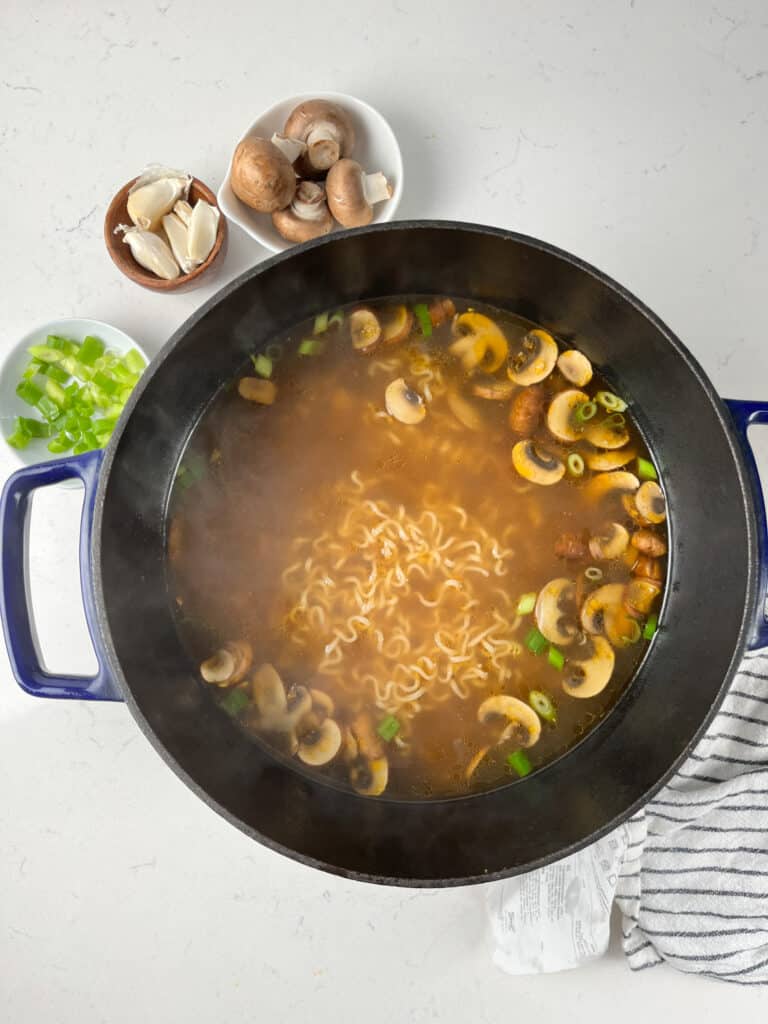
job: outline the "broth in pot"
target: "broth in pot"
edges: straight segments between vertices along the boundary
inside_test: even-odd
[[[254,354],[235,381],[215,398],[193,434],[178,469],[169,509],[168,580],[182,641],[200,668],[201,684],[248,735],[303,767],[366,796],[420,799],[478,792],[527,775],[561,755],[597,724],[627,686],[654,634],[666,571],[666,507],[657,471],[622,397],[614,393],[581,352],[563,346],[544,329],[498,309],[435,296],[404,297],[319,315]]]

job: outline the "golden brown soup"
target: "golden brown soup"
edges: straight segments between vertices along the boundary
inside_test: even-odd
[[[650,456],[624,404],[582,356],[515,315],[456,300],[408,297],[346,310],[305,323],[260,352],[205,413],[183,457],[170,503],[169,584],[182,638],[212,695],[255,741],[266,743],[307,771],[319,772],[366,795],[423,798],[484,790],[530,773],[566,751],[597,723],[626,687],[653,634],[665,573],[666,531],[664,500]]]

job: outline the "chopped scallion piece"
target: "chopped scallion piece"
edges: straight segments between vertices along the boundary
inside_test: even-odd
[[[60,366],[53,364],[48,364],[45,368],[48,377],[59,384],[65,384],[69,379],[70,375]]]
[[[400,722],[394,715],[389,715],[378,724],[377,732],[380,737],[388,743],[396,736],[400,729]]]
[[[321,354],[326,344],[321,340],[312,338],[302,340],[298,349],[298,354],[301,356],[312,356]]]
[[[250,702],[248,695],[243,689],[234,689],[229,692],[219,704],[230,716],[236,716],[246,708]]]
[[[45,394],[62,409],[68,404],[68,396],[60,384],[59,384],[48,375],[45,382]]]
[[[597,412],[597,404],[593,401],[589,401],[575,407],[573,416],[578,423],[585,423],[594,417]]]
[[[93,366],[97,359],[103,355],[105,350],[104,342],[93,336],[87,336],[81,344],[77,353],[77,357],[81,363],[87,366]]]
[[[135,349],[130,349],[123,358],[123,364],[132,374],[140,374],[146,367],[146,362],[142,354]]]
[[[625,418],[622,413],[616,412],[607,418],[606,422],[617,427],[621,427],[625,426],[626,422]]]
[[[651,640],[657,631],[658,625],[658,615],[653,612],[648,618],[643,629],[643,638],[647,640]]]
[[[259,353],[250,357],[256,373],[265,378],[271,377],[273,369],[273,363],[271,358],[263,353]]]
[[[328,328],[335,327],[342,327],[344,320],[344,314],[340,311],[336,311],[330,318],[328,324]]]
[[[517,750],[507,755],[507,764],[521,777],[527,776],[532,770],[532,765],[527,755],[521,750]]]
[[[44,418],[50,422],[56,420],[60,414],[59,406],[47,395],[41,395],[36,405],[37,408]]]
[[[47,447],[50,452],[54,454],[60,454],[65,452],[72,448],[73,442],[67,435],[61,432],[49,441]]]
[[[46,438],[51,436],[52,432],[52,426],[39,420],[26,417],[18,417],[16,420],[16,429],[20,428],[31,438]]]
[[[548,661],[551,666],[560,672],[563,668],[565,660],[563,653],[556,647],[550,644],[548,651]]]
[[[595,582],[601,580],[603,577],[603,570],[596,566],[589,566],[584,571],[584,576],[591,581]]]
[[[272,343],[265,348],[265,355],[269,357],[274,362],[279,360],[283,354],[283,346],[279,343]]]
[[[39,401],[43,396],[42,390],[31,380],[24,380],[16,386],[16,393],[19,398],[27,404],[35,407]]]
[[[313,333],[316,335],[324,333],[328,329],[329,323],[329,314],[327,311],[317,315],[314,321]]]
[[[608,411],[622,413],[627,407],[627,403],[618,396],[613,393],[605,391],[598,391],[595,396],[595,401]]]
[[[62,357],[61,351],[45,345],[31,346],[28,350],[29,354],[35,359],[40,362],[49,363],[56,363],[60,361]]]
[[[119,386],[118,382],[99,369],[93,376],[93,383],[104,392],[108,395],[113,395],[119,390]]]
[[[646,480],[657,480],[658,478],[655,468],[651,462],[641,457],[637,457],[637,473],[640,478]]]
[[[20,422],[21,418],[17,416],[15,423],[15,428],[11,435],[7,437],[7,443],[12,447],[18,450],[22,450],[26,448],[31,438],[29,434],[24,430]]]
[[[557,723],[557,711],[556,706],[550,695],[543,691],[539,690],[531,690],[528,699],[530,705],[542,719],[553,725]]]
[[[413,310],[418,320],[422,335],[425,337],[431,337],[433,328],[432,322],[428,307],[425,303],[418,303],[414,305]]]
[[[572,451],[567,458],[567,465],[568,473],[574,477],[579,477],[583,475],[585,467],[584,460],[580,454]]]
[[[529,614],[534,610],[537,598],[537,594],[535,592],[531,592],[522,595],[519,600],[516,611],[517,615],[525,615]]]
[[[537,627],[533,627],[526,636],[525,643],[529,650],[538,655],[544,652],[550,644]]]

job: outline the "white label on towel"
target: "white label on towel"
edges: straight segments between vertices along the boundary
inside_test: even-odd
[[[611,909],[621,864],[628,841],[628,829],[622,827],[578,853],[532,873],[518,876],[490,886],[487,897],[492,932],[495,944],[494,963],[509,974],[529,974],[570,969],[603,954],[608,947]]]

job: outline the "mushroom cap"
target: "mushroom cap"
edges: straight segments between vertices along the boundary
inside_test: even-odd
[[[555,484],[561,480],[565,472],[565,465],[559,458],[544,451],[531,440],[523,440],[515,444],[512,450],[512,463],[518,474],[525,479],[538,484],[546,486]]]
[[[405,340],[411,332],[414,320],[413,314],[405,305],[402,304],[388,308],[382,312],[381,321],[381,340],[383,344],[397,344]]]
[[[608,583],[598,588],[587,597],[581,609],[581,623],[584,630],[591,634],[598,634],[606,631],[606,619],[614,609],[622,608],[625,586],[619,583]]]
[[[527,704],[517,698],[502,693],[486,698],[480,705],[477,713],[478,721],[484,725],[500,724],[502,727],[499,743],[513,738],[520,746],[531,747],[538,741],[541,731],[541,721],[535,711]]]
[[[318,170],[328,169],[341,157],[348,155],[352,151],[355,140],[355,134],[351,119],[345,110],[337,104],[326,100],[317,99],[302,102],[289,114],[284,127],[284,135],[298,140],[307,144],[308,150],[306,156],[311,166]]]
[[[548,582],[539,593],[534,612],[538,629],[550,643],[565,646],[572,643],[578,631],[577,610],[575,600],[575,585],[572,580],[565,578],[557,578]]]
[[[558,356],[557,343],[549,333],[541,329],[533,329],[524,336],[517,352],[510,354],[507,369],[508,376],[514,383],[525,386],[539,382],[549,376],[555,366]]]
[[[415,391],[409,387],[403,378],[398,378],[387,386],[385,393],[385,403],[386,411],[397,420],[408,425],[415,425],[421,423],[426,415],[426,408],[422,397]]]
[[[646,578],[637,578],[632,580],[627,584],[624,597],[625,608],[633,615],[642,617],[648,614],[662,590],[661,584]]]
[[[384,755],[370,760],[364,757],[357,757],[350,767],[350,779],[354,788],[359,794],[369,796],[377,796],[382,794],[386,788],[388,781],[388,761]]]
[[[259,212],[270,213],[289,205],[296,191],[296,178],[292,165],[285,156],[271,141],[260,138],[248,137],[239,143],[233,156],[230,177],[232,190],[240,200]]]
[[[628,471],[618,470],[600,473],[591,479],[585,487],[586,496],[591,500],[598,501],[610,495],[632,493],[638,489],[640,483],[637,477]]]
[[[450,351],[461,358],[463,370],[470,372],[481,365],[486,372],[493,373],[501,367],[509,352],[509,346],[505,335],[496,323],[491,318],[471,310],[454,317],[452,328],[457,339],[450,347]]]
[[[656,481],[645,481],[639,488],[634,496],[636,509],[643,519],[650,523],[656,524],[666,521],[666,502],[662,489]]]
[[[570,349],[561,353],[557,360],[557,367],[564,378],[579,388],[586,386],[593,377],[593,368],[588,358],[578,350]]]
[[[273,224],[280,234],[289,241],[302,242],[328,234],[333,228],[333,218],[327,206],[325,191],[322,185],[308,181],[301,181],[298,186],[291,204],[284,209],[273,211],[272,216]]]
[[[380,321],[374,312],[367,308],[360,308],[353,311],[349,317],[349,326],[353,347],[357,352],[371,352],[381,339],[382,330]]]
[[[577,659],[568,659],[564,667],[563,690],[570,696],[578,698],[590,698],[600,693],[608,683],[612,675],[615,662],[614,652],[607,640],[600,636],[592,636],[591,641],[592,649],[589,657]]]
[[[320,766],[330,763],[340,751],[342,743],[342,733],[337,723],[331,718],[326,718],[318,727],[305,732],[299,736],[298,756],[301,761],[310,766]]]
[[[557,394],[550,403],[546,416],[547,428],[557,438],[564,441],[578,441],[584,432],[584,427],[576,421],[575,412],[581,406],[589,402],[589,397],[585,392],[575,389],[567,389]]]
[[[585,464],[590,470],[602,472],[618,469],[624,466],[636,457],[636,450],[631,447],[624,447],[620,449],[591,451],[584,454]]]
[[[206,682],[221,686],[230,686],[235,685],[243,680],[252,664],[252,647],[247,641],[226,642],[227,643],[210,658],[203,662],[200,668],[202,677]]]
[[[600,533],[590,537],[589,548],[592,557],[598,560],[612,560],[620,557],[626,550],[629,544],[629,532],[622,524],[615,522],[610,522],[603,525]]]
[[[598,448],[609,449],[616,449],[624,447],[630,440],[629,434],[624,423],[613,418],[617,414],[612,415],[597,422],[593,420],[587,422],[584,431],[584,436]]]
[[[326,181],[326,188],[329,208],[337,221],[344,227],[360,227],[369,224],[373,216],[373,208],[366,197],[363,178],[364,172],[359,163],[350,159],[340,159],[330,168]]]

